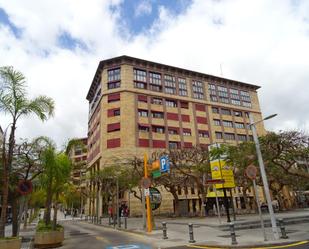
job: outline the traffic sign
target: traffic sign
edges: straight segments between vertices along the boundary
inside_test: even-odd
[[[168,172],[170,169],[169,161],[167,156],[164,156],[160,157],[160,171],[163,172]]]
[[[206,181],[207,186],[208,185],[219,184],[224,184],[225,182],[225,180],[223,179],[209,179],[207,180]]]
[[[159,170],[154,171],[152,172],[152,176],[153,178],[157,178],[161,176],[161,171]]]
[[[32,182],[29,180],[20,180],[18,185],[17,190],[21,195],[26,195],[31,193],[33,188]]]
[[[245,174],[246,172],[247,177],[252,180],[255,180],[256,178],[257,172],[257,168],[253,165],[249,165],[246,169]]]
[[[149,188],[150,194],[150,201],[152,210],[154,210],[160,207],[162,198],[160,191],[156,188],[151,187]]]

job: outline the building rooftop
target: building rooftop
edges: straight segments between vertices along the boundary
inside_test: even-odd
[[[175,72],[192,76],[193,77],[201,78],[209,80],[214,80],[222,82],[226,82],[251,88],[251,89],[256,90],[260,88],[260,86],[243,82],[225,78],[213,75],[203,73],[190,70],[177,67],[159,63],[142,59],[132,57],[125,55],[120,56],[100,61],[89,90],[86,97],[87,100],[90,100],[93,96],[95,90],[100,81],[101,74],[104,66],[107,66],[115,64],[130,63],[144,65],[148,65],[155,68],[170,71],[171,73]]]

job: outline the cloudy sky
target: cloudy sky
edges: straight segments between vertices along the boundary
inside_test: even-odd
[[[259,94],[262,110],[265,115],[275,113],[280,115],[274,119],[267,121],[266,128],[270,130],[290,129],[295,128],[309,131],[309,1],[305,0],[249,0],[91,0],[87,1],[83,0],[0,0],[0,66],[12,65],[27,77],[29,88],[28,92],[31,97],[42,94],[52,97],[56,103],[55,117],[42,124],[37,118],[22,119],[18,126],[17,137],[30,138],[40,135],[50,136],[61,146],[68,138],[85,136],[87,132],[87,121],[88,105],[85,97],[98,64],[100,60],[122,55],[127,55],[185,68],[219,76],[221,63],[224,77],[260,85]],[[8,123],[8,118],[0,114],[0,125],[5,128]]]

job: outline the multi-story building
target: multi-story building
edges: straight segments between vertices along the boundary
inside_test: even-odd
[[[126,56],[121,56],[100,62],[87,95],[89,103],[88,142],[88,172],[93,172],[107,165],[114,158],[126,158],[134,156],[142,157],[145,152],[149,154],[158,149],[179,148],[189,148],[196,144],[204,148],[213,143],[238,143],[252,139],[252,133],[248,125],[250,112],[256,121],[262,119],[257,92],[259,86],[167,65]],[[161,206],[162,210],[168,210],[172,212],[173,207],[171,195],[166,194]],[[180,198],[198,198],[196,193],[185,194],[180,192]],[[265,133],[262,121],[256,125],[259,134]],[[192,201],[188,206],[201,206],[200,201],[198,205]],[[94,182],[90,188],[96,189]]]
[[[71,160],[73,167],[71,174],[71,181],[81,193],[81,206],[82,208],[85,204],[86,196],[86,181],[87,159],[87,138],[82,138],[78,139],[74,139],[74,142],[70,149],[69,154],[68,152],[69,157]]]

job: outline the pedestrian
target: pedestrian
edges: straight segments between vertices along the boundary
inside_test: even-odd
[[[66,209],[65,211],[64,209],[64,217],[66,220],[67,213]]]

